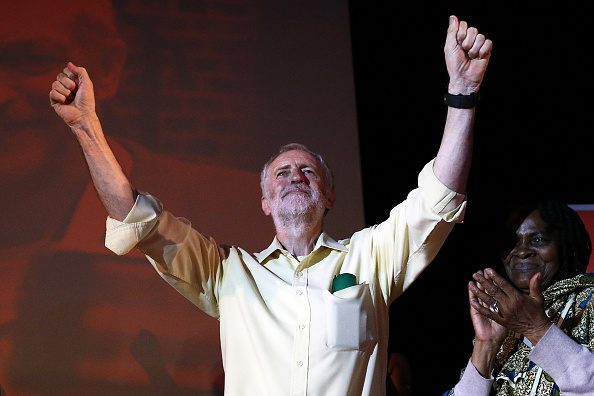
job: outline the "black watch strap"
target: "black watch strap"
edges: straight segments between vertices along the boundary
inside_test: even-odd
[[[447,93],[444,96],[444,101],[447,106],[455,108],[464,109],[469,109],[475,107],[478,102],[478,93],[473,93],[466,95],[459,94],[455,95]]]

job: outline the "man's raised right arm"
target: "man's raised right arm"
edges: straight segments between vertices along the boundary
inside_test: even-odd
[[[86,70],[69,62],[53,83],[49,96],[51,106],[70,128],[77,139],[82,149],[96,190],[110,217],[117,220],[123,220],[134,205],[134,193],[132,187],[107,142],[95,110],[95,100],[93,86]]]

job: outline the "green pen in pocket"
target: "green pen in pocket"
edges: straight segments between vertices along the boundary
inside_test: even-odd
[[[340,290],[356,285],[356,275],[349,273],[342,273],[334,276],[332,282],[331,293],[334,293]]]

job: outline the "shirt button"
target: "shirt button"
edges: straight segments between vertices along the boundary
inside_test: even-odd
[[[303,292],[302,291],[302,290],[298,290],[297,289],[296,294],[300,296],[300,294],[301,296]]]
[[[299,278],[303,277],[303,272],[299,271],[301,272],[298,272],[297,271],[296,276]]]
[[[298,361],[297,364],[299,367],[303,366],[303,361]]]
[[[300,324],[299,327],[299,329],[304,330],[306,326],[304,324]]]

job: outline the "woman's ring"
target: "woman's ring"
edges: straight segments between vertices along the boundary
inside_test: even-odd
[[[496,300],[494,303],[489,306],[489,310],[494,313],[498,313],[499,311],[498,304]]]

